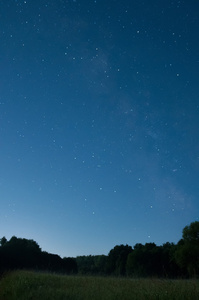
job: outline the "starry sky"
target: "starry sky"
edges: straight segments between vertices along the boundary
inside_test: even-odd
[[[199,218],[199,38],[199,2],[195,0],[155,0],[151,1],[117,0],[1,0],[0,6],[0,236],[15,236],[36,240],[43,250],[65,256],[107,254],[116,245],[155,242],[158,246],[168,241],[176,243],[181,237],[183,227]]]

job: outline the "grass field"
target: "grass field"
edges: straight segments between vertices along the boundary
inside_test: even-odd
[[[148,300],[153,299],[163,300],[161,299],[177,300],[190,299],[195,300],[199,299],[199,280],[172,280],[150,279],[133,279],[93,277],[65,276],[51,274],[22,271],[15,271],[17,272],[12,272],[3,277],[0,282],[0,300],[48,300],[57,300],[65,299],[70,300],[75,299],[80,300],[123,300],[136,299],[140,300],[144,299]]]

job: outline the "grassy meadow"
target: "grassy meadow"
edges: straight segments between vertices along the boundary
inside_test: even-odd
[[[155,299],[161,300],[164,299],[173,299],[177,300],[190,299],[199,299],[199,280],[174,280],[152,279],[139,279],[121,278],[74,276],[66,276],[44,273],[40,273],[25,271],[17,271],[6,274],[0,281],[0,300],[48,300],[53,299],[59,300],[63,299],[72,300],[109,300],[148,299],[146,300]]]

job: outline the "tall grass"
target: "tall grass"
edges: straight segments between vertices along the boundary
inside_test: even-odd
[[[170,300],[199,299],[199,280],[171,280],[149,279],[133,279],[93,277],[67,276],[55,275],[51,274],[22,271],[15,271],[17,272],[12,272],[3,277],[0,282],[0,300],[52,300],[59,300],[63,299],[70,300],[74,299],[81,300],[125,300],[136,299],[140,300],[147,299],[147,300],[156,299],[160,300],[165,299]]]

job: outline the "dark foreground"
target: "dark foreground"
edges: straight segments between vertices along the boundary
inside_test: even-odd
[[[155,299],[161,300],[164,299],[174,300],[193,299],[199,299],[199,280],[174,280],[152,279],[133,279],[93,277],[65,276],[44,273],[40,273],[25,271],[17,271],[6,274],[0,281],[0,300],[30,300],[36,300],[40,299],[45,300],[75,299],[80,300],[109,300],[148,299],[146,300]]]

